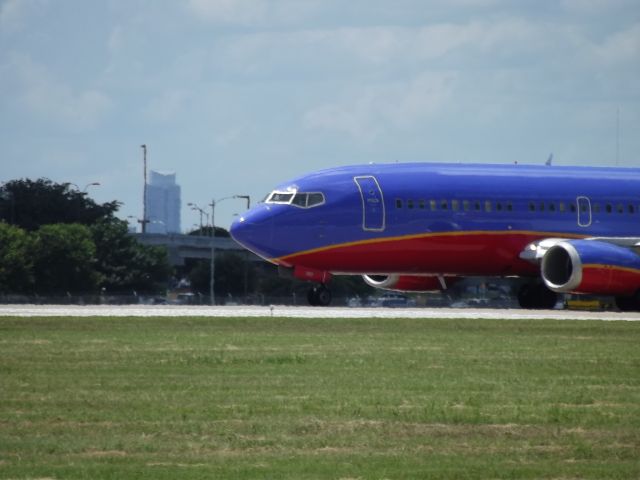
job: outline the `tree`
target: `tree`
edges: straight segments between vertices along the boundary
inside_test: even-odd
[[[94,267],[96,247],[88,227],[83,225],[75,224],[55,224],[42,226],[36,233],[32,245],[32,256],[34,263],[35,288],[38,293],[50,294],[55,293],[83,293],[96,291],[100,278]]]
[[[29,179],[12,180],[0,187],[0,219],[10,224],[18,226],[28,231],[34,231],[43,225],[59,223],[90,225],[101,219],[112,217],[117,210],[119,205],[117,201],[108,202],[104,204],[98,204],[88,197],[85,192],[81,192],[67,183],[58,184],[47,179],[43,178],[34,181]]]
[[[195,236],[203,236],[212,237],[212,227],[209,225],[199,228],[195,229],[189,232],[188,231],[188,235]],[[215,226],[215,238],[229,238],[230,234],[228,230],[218,226]]]
[[[255,280],[255,270],[253,265],[247,261],[239,254],[231,252],[221,252],[216,254],[215,265],[215,292],[216,296],[241,295],[245,294],[245,285],[248,292],[253,291]],[[210,289],[210,260],[199,260],[194,262],[190,262],[192,266],[189,271],[188,276],[193,290],[203,293],[208,293]]]
[[[89,293],[103,287],[112,292],[157,292],[166,288],[171,269],[168,263],[166,249],[141,245],[127,233],[127,223],[114,216],[120,204],[116,201],[98,204],[68,183],[59,184],[43,178],[34,181],[27,179],[9,181],[0,188],[0,220],[22,228],[14,230],[5,227],[0,235],[0,289],[15,292],[27,292],[33,287],[37,293]],[[31,254],[24,255],[19,247],[28,244]]]
[[[143,292],[158,292],[166,289],[171,270],[168,260],[166,248],[142,245],[127,233],[127,222],[114,218],[99,221],[91,227],[92,236],[96,246],[96,269],[101,277],[101,286],[109,292],[128,293],[132,291]]]
[[[29,235],[23,229],[0,222],[0,292],[7,293],[21,293],[29,291],[33,286],[34,279],[33,274],[33,261],[31,243],[32,241]]]

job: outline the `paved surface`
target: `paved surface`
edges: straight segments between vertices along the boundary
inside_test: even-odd
[[[555,310],[486,309],[420,308],[346,308],[332,307],[326,308],[275,306],[160,306],[138,305],[115,306],[103,305],[78,306],[38,305],[0,305],[0,316],[74,316],[78,317],[99,316],[135,317],[158,316],[239,317],[268,317],[273,316],[303,318],[452,318],[497,319],[570,319],[616,321],[640,321],[640,313],[602,312],[587,312]]]

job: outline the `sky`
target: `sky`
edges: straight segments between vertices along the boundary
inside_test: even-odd
[[[640,2],[633,0],[155,0],[0,0],[0,181],[45,177],[57,182],[70,182],[86,190],[97,202],[122,201],[119,217],[142,217],[143,163],[141,144],[147,144],[149,169],[175,172],[182,191],[182,230],[189,230],[199,223],[199,214],[186,205],[190,201],[206,209],[213,199],[249,194],[255,203],[278,184],[307,172],[339,165],[409,161],[434,162],[544,163],[552,152],[556,165],[640,166]],[[244,200],[228,199],[216,204],[216,224],[225,227],[247,206]]]

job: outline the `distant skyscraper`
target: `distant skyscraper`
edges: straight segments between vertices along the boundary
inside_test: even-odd
[[[181,192],[180,186],[176,184],[176,174],[159,172],[151,170],[150,175],[149,182],[147,186],[147,218],[149,222],[146,228],[147,233],[180,233],[180,224]]]

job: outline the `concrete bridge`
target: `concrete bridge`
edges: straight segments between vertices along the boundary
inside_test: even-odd
[[[241,246],[230,237],[220,237],[196,236],[181,234],[172,234],[134,233],[133,236],[141,243],[146,245],[163,246],[167,248],[170,263],[175,266],[184,265],[185,258],[194,258],[211,259],[211,252],[212,240],[214,240],[216,253],[223,251],[234,251],[238,253],[246,252],[245,253],[250,261],[263,261],[261,258],[248,251]]]

